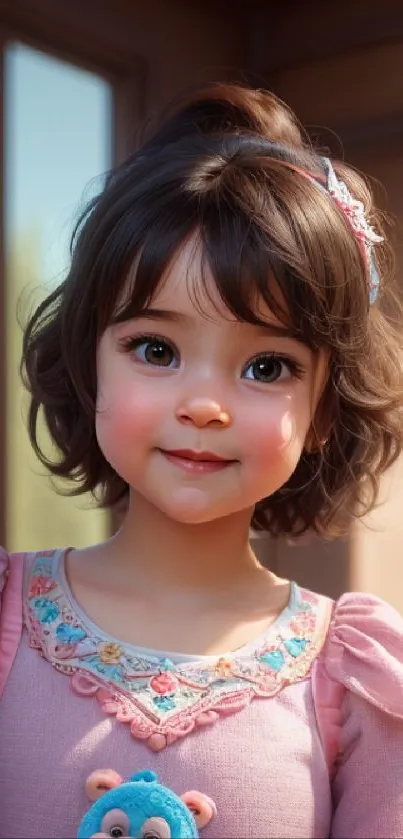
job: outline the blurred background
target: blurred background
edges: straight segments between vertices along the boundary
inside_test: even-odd
[[[24,425],[26,402],[17,372],[22,340],[16,314],[18,304],[22,316],[66,275],[69,237],[81,207],[102,184],[106,170],[135,147],[141,125],[175,94],[192,83],[209,80],[239,80],[270,89],[288,102],[315,138],[375,178],[378,201],[396,216],[397,272],[403,267],[401,224],[403,217],[403,0],[340,0],[326,3],[311,0],[101,0],[0,0],[2,202],[0,214],[0,542],[10,550],[29,550],[66,545],[83,545],[103,539],[113,529],[112,515],[96,510],[91,498],[67,499],[60,497],[31,452]],[[357,588],[375,592],[403,610],[403,469],[400,463],[384,481],[382,505],[365,520],[354,524],[348,538],[330,543],[311,537],[296,545],[260,538],[255,543],[263,560],[269,556],[273,570],[332,596]]]

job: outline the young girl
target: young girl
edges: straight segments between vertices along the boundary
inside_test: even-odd
[[[32,444],[54,474],[72,479],[75,492],[96,491],[107,508],[127,498],[127,512],[118,533],[101,545],[10,556],[2,552],[0,764],[0,837],[74,837],[91,800],[102,792],[91,773],[104,767],[104,789],[140,770],[151,770],[177,795],[194,788],[214,800],[207,815],[195,814],[205,837],[403,837],[403,619],[386,604],[365,594],[345,594],[336,604],[273,574],[258,563],[249,543],[250,527],[293,539],[310,528],[328,537],[345,532],[352,518],[373,507],[381,474],[396,460],[402,445],[402,380],[398,340],[386,316],[388,255],[367,187],[355,172],[316,153],[285,106],[268,93],[218,84],[177,104],[142,148],[112,173],[75,233],[71,269],[66,280],[35,312],[24,335],[24,369],[31,396],[29,426]],[[172,834],[161,828],[107,822],[96,835],[165,837]],[[60,458],[51,464],[40,450],[36,433],[39,411],[43,413]]]

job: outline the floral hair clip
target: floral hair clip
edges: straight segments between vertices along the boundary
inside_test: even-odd
[[[347,220],[359,246],[367,268],[367,274],[370,305],[374,303],[378,295],[380,280],[373,253],[375,245],[385,240],[378,234],[368,222],[365,216],[364,204],[351,194],[345,182],[338,179],[331,162],[327,157],[320,157],[324,170],[325,177],[313,173],[308,170],[282,160],[283,164],[308,179],[324,192],[332,198]]]
[[[338,179],[329,158],[322,158],[327,178],[325,189],[345,215],[360,246],[367,266],[370,304],[374,303],[378,294],[380,281],[373,254],[373,246],[383,241],[383,237],[377,234],[365,217],[365,212],[363,203],[352,196],[346,184]]]

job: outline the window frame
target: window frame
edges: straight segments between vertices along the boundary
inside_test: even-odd
[[[17,42],[94,73],[108,81],[112,90],[111,134],[112,140],[112,163],[119,163],[136,145],[136,134],[145,114],[145,91],[146,65],[144,60],[128,48],[123,25],[115,27],[111,37],[109,24],[113,8],[112,2],[106,8],[106,14],[102,14],[99,2],[88,0],[84,3],[72,0],[67,4],[50,0],[36,0],[35,4],[28,0],[0,0],[0,243],[0,546],[7,543],[7,490],[6,411],[1,409],[6,403],[7,353],[6,338],[6,293],[5,239],[4,138],[5,129],[4,120],[4,52],[9,42]]]

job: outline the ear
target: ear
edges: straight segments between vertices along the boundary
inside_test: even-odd
[[[197,791],[188,791],[181,796],[181,799],[186,805],[193,815],[198,829],[204,828],[212,819],[217,812],[215,803],[207,796]]]
[[[306,437],[304,448],[307,453],[322,452],[331,433],[334,422],[338,412],[338,395],[329,371],[330,369],[330,352],[327,350],[321,350],[318,355],[314,377],[314,389],[312,406],[314,409],[311,425]]]
[[[137,782],[142,781],[146,783],[152,783],[158,781],[157,775],[150,770],[144,770],[134,774],[129,778],[129,782]]]
[[[304,448],[307,453],[315,453],[323,451],[332,433],[334,422],[333,414],[331,411],[331,407],[329,404],[324,406],[319,405],[315,416],[308,431],[305,441]]]
[[[311,454],[322,452],[328,441],[327,437],[320,438],[317,433],[316,429],[312,425],[308,432],[307,436],[305,440],[305,444],[304,448],[306,453]]]
[[[119,786],[123,783],[123,779],[116,771],[109,769],[99,769],[101,770],[96,770],[89,775],[85,783],[85,791],[88,798],[92,803],[111,790]]]

